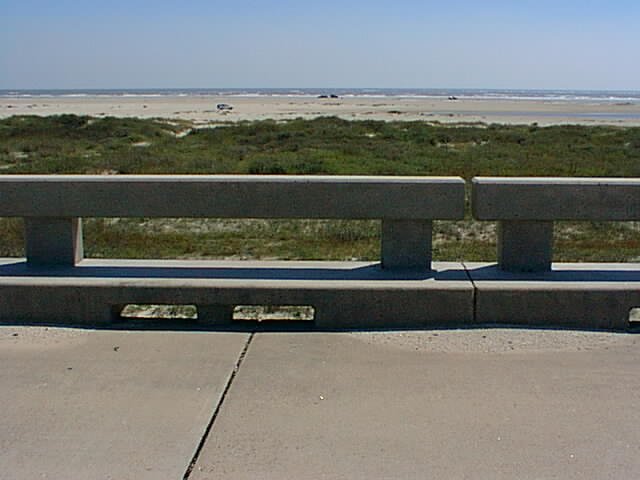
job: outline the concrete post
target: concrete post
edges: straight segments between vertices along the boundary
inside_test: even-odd
[[[122,312],[126,306],[126,304],[113,304],[115,305],[110,305],[108,308],[108,312],[107,316],[109,316],[110,317],[112,321],[117,321],[122,320]]]
[[[73,266],[82,260],[84,254],[83,250],[82,227],[81,218],[65,217],[26,217],[25,222],[25,235],[26,255],[28,263],[35,266]]]
[[[381,261],[383,269],[431,269],[432,249],[432,220],[388,220],[384,219],[382,223],[381,256]]]
[[[518,272],[539,272],[551,270],[553,239],[553,221],[501,221],[498,225],[498,265],[503,271]]]
[[[203,305],[199,304],[196,306],[197,310],[197,320],[199,324],[210,326],[230,326],[233,322],[233,317],[234,305]]]

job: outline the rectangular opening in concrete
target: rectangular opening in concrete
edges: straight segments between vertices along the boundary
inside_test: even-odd
[[[313,322],[315,313],[313,306],[301,305],[294,306],[290,305],[239,305],[234,308],[233,315],[233,320],[240,321],[254,321],[258,322],[285,321],[308,321]]]
[[[637,254],[638,242],[639,222],[621,221],[555,221],[554,226],[554,262],[633,262]]]
[[[83,218],[83,225],[85,258],[161,259],[212,258],[252,259],[267,258],[310,260],[341,260],[345,259],[374,260],[378,258],[380,237],[380,220],[355,220],[279,219],[187,218],[132,218]],[[21,239],[14,244],[23,245]]]
[[[0,220],[0,257],[25,257],[25,252],[24,222],[22,218],[12,218],[2,217]]]
[[[197,310],[195,305],[169,305],[147,304],[129,304],[124,307],[120,313],[121,318],[155,319],[197,319]]]
[[[635,307],[630,310],[629,315],[629,322],[630,326],[639,327],[640,327],[640,307]]]

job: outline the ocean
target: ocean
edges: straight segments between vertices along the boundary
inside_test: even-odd
[[[640,91],[567,90],[484,89],[408,88],[185,88],[137,89],[72,89],[24,90],[8,89],[0,90],[0,98],[28,98],[73,97],[93,97],[97,96],[112,97],[220,96],[257,97],[265,96],[294,97],[316,97],[320,95],[335,95],[345,98],[353,97],[384,98],[390,97],[407,98],[447,98],[453,96],[460,99],[485,100],[525,100],[590,103],[623,103],[640,104]]]

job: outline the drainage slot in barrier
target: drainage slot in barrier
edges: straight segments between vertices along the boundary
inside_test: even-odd
[[[640,328],[640,307],[635,307],[630,310],[629,315],[629,326],[632,327],[636,327]]]
[[[197,310],[195,305],[169,305],[147,304],[129,304],[124,307],[120,313],[120,317],[125,318],[169,319],[197,319]]]
[[[272,305],[239,305],[234,308],[233,315],[233,320],[242,321],[255,321],[259,322],[270,321],[313,321],[315,313],[314,308],[310,306]]]

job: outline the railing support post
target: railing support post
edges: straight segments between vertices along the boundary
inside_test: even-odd
[[[26,217],[25,222],[25,250],[28,264],[36,266],[73,266],[84,258],[83,248],[82,227],[81,218],[67,217],[54,218],[34,217]]]
[[[551,270],[553,239],[553,221],[500,221],[498,225],[498,263],[500,269],[512,272],[542,272]]]
[[[196,304],[198,321],[201,325],[210,326],[230,326],[233,322],[234,305],[221,305],[220,304],[214,305],[210,305]]]
[[[381,261],[383,269],[431,269],[432,251],[432,220],[388,220],[384,219],[382,223],[381,256]]]

